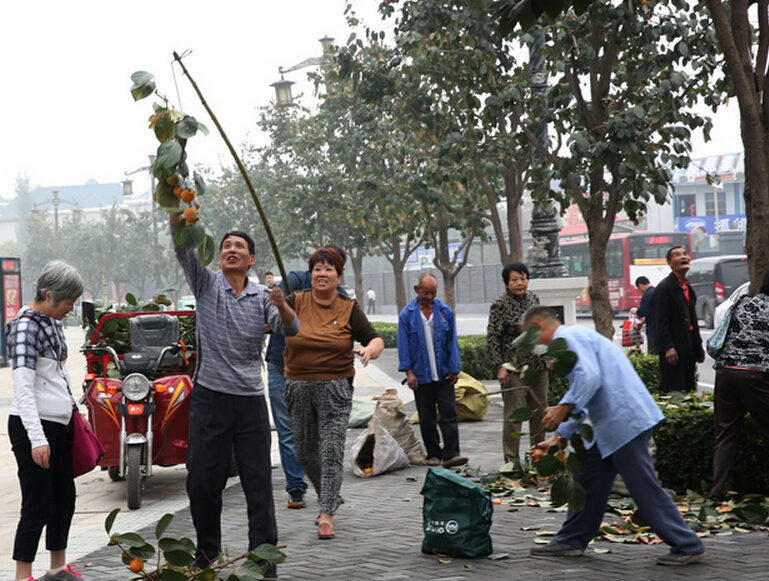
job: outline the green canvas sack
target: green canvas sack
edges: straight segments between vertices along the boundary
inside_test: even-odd
[[[490,493],[464,477],[450,470],[439,468],[428,471],[421,493],[424,497],[423,512],[424,539],[422,546],[422,553],[447,555],[470,558],[486,557],[492,553],[492,541],[489,533],[493,509]]]

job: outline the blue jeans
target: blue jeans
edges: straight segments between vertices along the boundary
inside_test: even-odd
[[[279,449],[282,465],[286,479],[286,492],[300,490],[305,493],[308,487],[304,480],[305,473],[296,453],[291,416],[288,411],[283,395],[285,379],[281,370],[272,363],[268,363],[269,400],[279,440]]]

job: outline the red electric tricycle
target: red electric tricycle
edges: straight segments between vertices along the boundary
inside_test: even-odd
[[[138,509],[141,505],[141,496],[144,480],[152,476],[152,466],[170,466],[185,463],[188,437],[188,425],[195,355],[187,350],[187,345],[194,341],[194,310],[158,312],[119,312],[102,314],[94,328],[89,341],[81,350],[85,355],[87,367],[83,385],[84,394],[81,402],[86,404],[90,424],[106,451],[99,464],[114,481],[126,479],[128,509]],[[84,305],[84,320],[93,322],[93,308]]]

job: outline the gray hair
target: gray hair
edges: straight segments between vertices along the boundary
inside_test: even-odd
[[[37,282],[37,287],[35,297],[36,302],[45,300],[48,292],[51,292],[51,299],[56,306],[64,299],[76,299],[82,295],[84,290],[84,285],[80,276],[75,268],[64,261],[58,260],[54,260],[45,265]]]

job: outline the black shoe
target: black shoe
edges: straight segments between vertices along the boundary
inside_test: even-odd
[[[536,556],[578,557],[583,555],[583,551],[570,545],[553,540],[546,545],[544,545],[530,548],[530,554]]]
[[[300,489],[289,492],[289,500],[286,508],[293,509],[300,509],[306,507],[305,494],[302,490]]]

